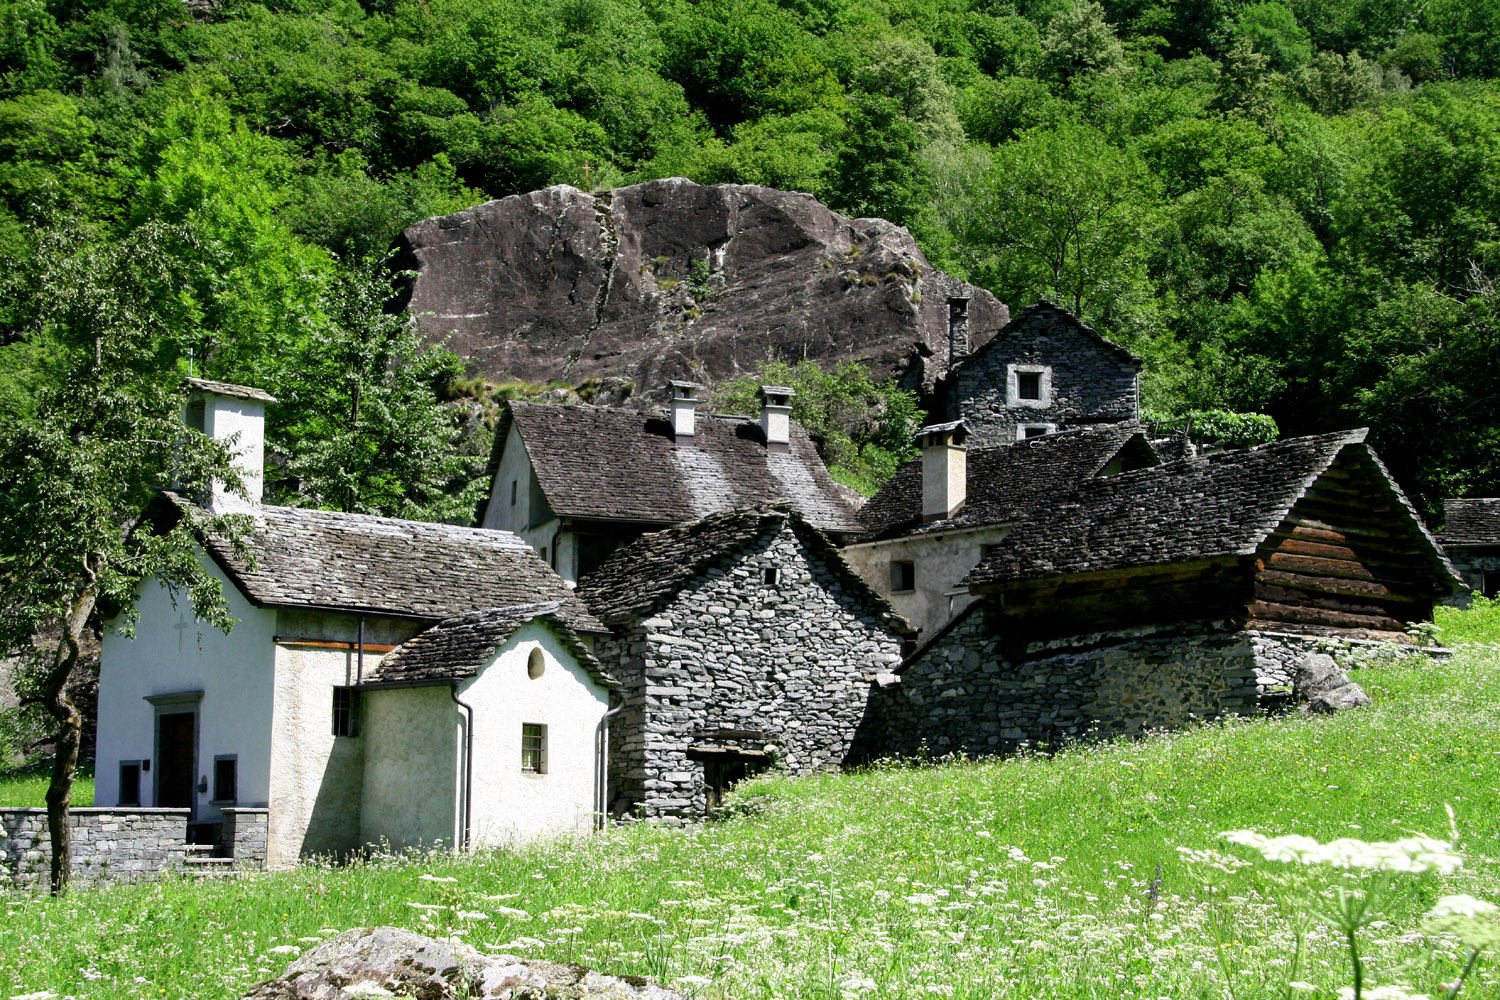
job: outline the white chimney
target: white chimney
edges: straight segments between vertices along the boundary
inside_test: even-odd
[[[961,420],[922,428],[918,435],[921,448],[923,513],[923,522],[940,520],[955,515],[963,505],[966,497],[966,428]]]
[[[215,513],[255,513],[259,508],[263,490],[265,404],[277,401],[260,389],[188,377],[185,381],[190,389],[183,420],[186,425],[205,434],[213,440],[229,443],[233,451],[232,465],[240,475],[249,499],[232,494],[219,481],[212,484],[208,507]]]
[[[670,407],[674,440],[679,447],[692,447],[695,430],[695,408],[697,404],[697,391],[701,386],[694,383],[672,380],[668,384],[671,397]]]
[[[796,394],[793,388],[767,385],[761,387],[760,393],[762,400],[761,421],[768,453],[785,453],[789,452],[791,413],[790,399]]]

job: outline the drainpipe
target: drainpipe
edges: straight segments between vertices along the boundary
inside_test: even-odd
[[[365,619],[363,615],[359,618],[357,634],[357,654],[356,685],[363,683],[363,667],[365,647]]]
[[[467,714],[464,759],[463,800],[461,805],[462,829],[461,849],[469,849],[471,834],[471,813],[473,766],[472,757],[474,738],[474,716],[473,707],[458,699],[459,683],[455,680],[450,689],[450,694],[454,703]]]
[[[596,729],[596,743],[597,747],[596,764],[596,811],[595,830],[604,830],[608,805],[607,796],[607,744],[609,729],[609,720],[623,710],[625,703],[625,693],[623,689],[615,689],[611,693],[619,698],[619,703],[602,715]]]

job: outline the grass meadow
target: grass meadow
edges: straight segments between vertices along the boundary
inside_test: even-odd
[[[469,856],[373,857],[346,867],[314,866],[241,880],[158,884],[75,892],[62,899],[1,893],[0,996],[235,998],[320,940],[349,927],[385,924],[461,935],[478,949],[582,963],[608,972],[644,974],[705,998],[1178,998],[1335,997],[1350,981],[1349,955],[1326,922],[1302,924],[1283,878],[1290,870],[1222,840],[1227,829],[1389,841],[1417,832],[1457,840],[1467,862],[1457,873],[1398,876],[1391,911],[1364,931],[1366,985],[1399,983],[1436,997],[1467,957],[1455,938],[1422,934],[1421,916],[1439,896],[1462,893],[1500,902],[1500,646],[1474,644],[1447,663],[1370,666],[1355,672],[1376,706],[1334,717],[1239,721],[1136,741],[1081,745],[1055,756],[870,769],[853,775],[757,780],[740,789],[738,818],[686,829],[627,827],[579,840]],[[1500,996],[1500,971],[1487,954],[1470,977],[1464,996]],[[1356,885],[1358,875],[1328,872],[1319,884]]]
[[[45,805],[45,792],[49,781],[50,771],[43,768],[29,767],[6,770],[0,767],[0,808],[11,807],[41,807]],[[94,786],[92,772],[82,767],[75,780],[72,793],[72,805],[77,806],[92,806],[94,798]]]

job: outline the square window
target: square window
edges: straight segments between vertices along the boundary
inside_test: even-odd
[[[523,723],[522,728],[521,753],[521,771],[531,773],[546,773],[546,726],[542,724]]]
[[[359,691],[352,687],[335,687],[333,691],[332,712],[332,735],[353,737],[359,735]]]
[[[767,567],[763,569],[763,584],[767,586],[776,586],[779,582],[780,575],[778,567]]]
[[[119,791],[117,805],[122,806],[141,806],[140,790],[142,769],[139,761],[120,762],[119,769]]]
[[[234,803],[237,799],[237,755],[221,755],[214,758],[214,786],[213,802]]]
[[[891,587],[893,592],[908,592],[915,590],[915,565],[913,561],[903,560],[892,560],[891,565]]]
[[[1020,399],[1027,400],[1041,400],[1041,372],[1017,372],[1017,394]]]

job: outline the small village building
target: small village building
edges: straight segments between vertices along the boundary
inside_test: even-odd
[[[101,651],[95,796],[100,806],[186,807],[197,843],[234,840],[234,827],[252,813],[263,827],[266,862],[280,866],[314,854],[341,854],[365,844],[395,813],[365,813],[365,794],[382,803],[380,790],[365,786],[367,765],[380,774],[386,762],[367,745],[389,746],[388,718],[361,719],[364,683],[378,672],[383,657],[414,637],[467,611],[555,603],[555,608],[518,627],[494,652],[500,669],[466,658],[448,668],[459,689],[489,686],[516,673],[507,664],[524,647],[541,647],[552,676],[590,676],[590,663],[574,647],[605,629],[526,543],[508,532],[261,504],[258,487],[265,395],[257,390],[195,380],[188,414],[206,412],[205,433],[238,436],[240,470],[253,487],[249,503],[215,490],[209,501],[254,517],[245,553],[214,537],[203,537],[203,566],[220,587],[237,624],[228,635],[193,619],[188,601],[154,581],[141,586],[134,636],[107,628]],[[147,512],[146,525],[162,529],[201,512],[195,501],[171,492],[160,494]],[[596,682],[586,698],[570,689],[556,707],[557,713],[585,712],[589,731],[603,714],[605,696]],[[420,739],[452,741],[465,723],[498,732],[502,722],[477,715],[467,723],[461,706],[450,701],[438,733]],[[556,726],[564,720],[538,710],[525,721]],[[520,739],[519,723],[506,722],[508,740]],[[535,690],[523,674],[514,684],[529,694]],[[592,778],[582,778],[585,799],[591,795]],[[454,829],[452,822],[434,820],[434,828]],[[371,699],[381,713],[388,702]]]
[[[1225,715],[1249,714],[1290,686],[1296,661],[1323,638],[1408,643],[1407,622],[1430,620],[1433,605],[1460,584],[1455,572],[1360,430],[1300,438],[1086,480],[1071,494],[1033,512],[968,575],[965,582],[979,600],[903,663],[899,681],[882,688],[879,704],[881,742],[891,752],[995,753],[1026,741],[1048,743],[1089,734],[1120,735]]]
[[[804,429],[790,420],[791,388],[764,386],[761,418],[699,414],[698,385],[673,381],[669,412],[647,412],[590,406],[510,402],[498,429],[491,464],[492,489],[478,516],[484,528],[512,531],[527,541],[571,585],[600,566],[616,549],[645,533],[744,505],[786,501],[813,525],[839,539],[860,533],[853,493],[833,481]]]
[[[1139,421],[1138,377],[1141,361],[1124,348],[1108,340],[1058,306],[1044,300],[1023,309],[982,346],[958,362],[945,377],[943,389],[947,419],[964,421],[973,446],[992,446],[1090,424]]]
[[[1438,537],[1445,552],[1472,592],[1491,598],[1500,596],[1500,498],[1455,499],[1444,501],[1444,525]]]
[[[844,563],[828,538],[802,515],[784,505],[732,510],[637,538],[580,583],[577,593],[613,633],[595,645],[596,655],[623,688],[623,707],[610,723],[611,811],[671,821],[702,815],[733,782],[773,764],[793,775],[835,768],[866,754],[867,705],[874,676],[894,669],[912,629]]]
[[[1089,427],[987,447],[968,447],[965,424],[958,422],[925,428],[919,434],[922,456],[903,465],[859,513],[867,535],[841,549],[847,563],[907,620],[919,628],[924,641],[975,600],[961,581],[1025,516],[1067,494],[1084,480],[1160,464],[1142,425],[1130,423]]]

